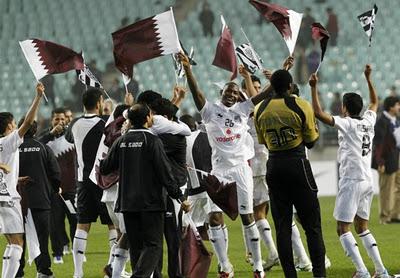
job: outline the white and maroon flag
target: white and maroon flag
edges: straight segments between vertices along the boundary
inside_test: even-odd
[[[141,20],[112,33],[113,42],[114,48],[113,48],[115,63],[116,67],[124,74],[130,78],[132,78],[133,70],[133,65],[158,57],[180,52],[182,50],[179,40],[174,18],[172,7],[169,11]]]
[[[265,2],[257,0],[248,0],[263,16],[266,20],[273,23],[280,33],[284,39],[289,50],[290,55],[293,55],[294,50],[299,32],[303,14],[289,9],[285,7],[276,4],[270,3]]]
[[[261,60],[259,56],[255,51],[251,45],[250,43],[246,43],[239,45],[235,50],[237,55],[245,67],[247,71],[248,71],[252,74],[253,74],[258,70],[262,70]]]
[[[237,67],[238,69],[235,51],[235,47],[232,35],[225,21],[223,16],[221,14],[222,29],[221,36],[218,42],[215,56],[212,64],[216,66],[226,70],[232,72],[231,80],[235,79],[237,75]]]
[[[369,37],[369,46],[371,46],[372,34],[375,24],[375,19],[378,9],[378,8],[375,3],[373,9],[366,12],[362,14],[357,17],[360,22],[360,23],[368,37]]]
[[[72,70],[82,70],[84,66],[83,58],[81,54],[76,52],[69,48],[52,42],[36,39],[27,39],[29,40],[20,41],[19,43],[26,59],[35,77],[38,81],[47,75],[52,74],[63,73]]]

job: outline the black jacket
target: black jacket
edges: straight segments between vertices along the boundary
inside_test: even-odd
[[[131,129],[127,133],[116,140],[109,151],[106,159],[100,162],[100,173],[105,176],[115,170],[119,169],[119,184],[118,197],[115,210],[119,212],[158,211],[165,211],[166,207],[166,196],[164,188],[168,191],[169,196],[176,199],[182,199],[182,194],[173,177],[170,164],[167,156],[164,150],[163,144],[159,138],[146,129]]]
[[[393,133],[394,128],[393,128],[390,120],[383,114],[382,114],[375,124],[375,134],[373,142],[372,168],[377,169],[381,165],[385,165],[385,174],[391,174],[395,172],[399,169],[399,150],[396,146],[396,142]]]
[[[51,209],[50,205],[51,195],[59,191],[60,181],[60,169],[56,159],[51,149],[34,138],[30,138],[24,137],[24,143],[19,146],[20,156],[19,177],[29,176],[32,180],[23,188],[25,195],[27,198],[28,207],[35,209]]]
[[[182,135],[160,134],[159,137],[162,141],[164,146],[164,149],[169,159],[172,168],[172,172],[177,184],[179,187],[184,186],[187,182],[186,157],[186,137]]]

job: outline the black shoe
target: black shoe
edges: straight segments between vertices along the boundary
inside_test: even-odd
[[[396,224],[400,223],[400,219],[398,218],[391,218],[389,222],[391,224]]]
[[[107,264],[109,265],[106,265],[103,269],[104,274],[108,276],[110,278],[112,278],[112,270],[113,272],[111,264]]]

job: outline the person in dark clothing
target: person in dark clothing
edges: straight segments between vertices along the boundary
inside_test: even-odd
[[[180,214],[176,215],[178,204],[174,202],[171,198],[167,198],[167,210],[165,218],[164,233],[166,239],[168,250],[168,276],[171,278],[178,278],[183,277],[179,267],[179,252],[181,237],[181,226],[178,219]],[[158,135],[162,142],[171,166],[175,181],[179,187],[185,186],[187,181],[186,158],[186,137],[182,135],[177,135],[165,133]],[[171,121],[175,118],[176,108],[169,99],[161,98],[153,102],[151,105],[152,110],[158,115],[161,115]],[[161,255],[160,263],[154,275],[155,278],[161,278],[162,264],[162,257]]]
[[[315,18],[311,15],[311,9],[310,7],[306,7],[303,16],[299,32],[297,44],[300,47],[305,50],[307,50],[307,49],[313,41],[312,36],[310,29],[311,24],[315,22]]]
[[[69,202],[71,206],[75,203],[76,185],[76,169],[75,171],[76,157],[74,145],[65,140],[66,120],[65,109],[61,108],[57,108],[52,111],[51,127],[40,134],[38,139],[41,143],[45,144],[51,148],[55,155],[60,166],[61,172],[61,184],[62,194],[53,194],[52,198],[52,202],[50,234],[51,243],[53,254],[55,264],[63,264],[63,255],[69,253],[69,241],[72,245],[73,238],[75,234],[77,223],[76,213],[68,208],[64,202]],[[69,223],[69,239],[66,232],[65,221],[66,216]]]
[[[30,182],[22,188],[27,199],[27,206],[31,211],[39,242],[40,250],[40,254],[35,260],[38,276],[42,278],[48,277],[52,277],[51,264],[50,256],[48,250],[48,244],[50,229],[50,219],[51,201],[53,194],[59,190],[60,182],[60,169],[57,161],[51,149],[34,138],[37,128],[37,124],[35,121],[29,130],[25,135],[23,144],[19,147],[20,155],[20,160],[19,177],[30,177]],[[23,277],[24,260],[22,258],[18,276]],[[24,120],[24,118],[19,121],[19,126],[21,126]]]
[[[203,30],[203,34],[206,38],[208,36],[212,37],[214,36],[213,29],[213,25],[215,17],[214,14],[210,8],[209,4],[206,0],[203,4],[203,6],[202,10],[199,15],[199,20],[202,25]]]
[[[148,129],[152,126],[153,118],[150,109],[145,104],[135,104],[128,112],[128,117],[134,127],[114,142],[106,158],[100,162],[100,173],[106,175],[119,168],[120,179],[118,197],[116,204],[116,211],[123,213],[128,238],[131,245],[130,253],[133,270],[132,277],[149,277],[157,267],[162,249],[162,235],[164,220],[164,213],[166,209],[166,198],[163,188],[167,190],[169,196],[182,202],[180,207],[185,211],[189,211],[190,205],[184,199],[181,191],[174,179],[169,161],[160,138],[151,133]]]
[[[328,20],[326,26],[326,28],[330,35],[330,39],[329,42],[332,46],[336,46],[337,44],[337,39],[339,31],[339,27],[338,22],[337,15],[336,15],[331,7],[328,7],[326,10],[328,16]]]

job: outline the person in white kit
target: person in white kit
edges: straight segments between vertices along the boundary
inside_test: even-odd
[[[36,116],[44,90],[43,84],[38,83],[36,87],[36,95],[22,125],[18,129],[12,114],[8,112],[0,112],[0,161],[10,167],[10,171],[0,170],[0,221],[1,233],[5,235],[7,242],[6,248],[3,255],[2,268],[2,277],[15,277],[20,264],[20,260],[23,250],[23,237],[24,231],[23,220],[20,202],[21,198],[17,190],[17,185],[19,173],[19,153],[18,148],[23,142],[23,138],[25,134],[30,128]]]
[[[392,277],[388,273],[382,262],[376,241],[368,228],[368,222],[373,195],[371,163],[371,145],[374,135],[374,127],[376,120],[376,112],[378,108],[378,98],[371,80],[371,65],[366,65],[364,72],[368,84],[370,103],[368,109],[361,117],[360,114],[363,108],[363,102],[360,95],[353,93],[346,93],[343,97],[342,113],[344,117],[330,115],[322,110],[319,100],[317,87],[318,79],[316,74],[312,74],[309,81],[312,95],[312,103],[316,118],[325,123],[338,129],[338,137],[339,147],[338,151],[339,171],[339,187],[334,212],[334,216],[337,221],[337,232],[346,255],[350,257],[357,270],[352,277],[361,278],[371,277],[362,259],[355,239],[351,231],[351,225],[354,221],[355,229],[375,267],[375,272],[373,277],[380,278]]]
[[[253,185],[252,172],[248,162],[254,155],[253,146],[248,146],[249,141],[246,135],[249,128],[247,124],[250,114],[254,110],[254,106],[263,100],[270,92],[270,88],[255,96],[243,102],[238,103],[240,93],[238,84],[231,82],[226,83],[222,91],[221,101],[214,103],[208,102],[203,93],[199,88],[191,70],[188,57],[180,53],[179,58],[184,68],[189,86],[196,106],[200,113],[205,124],[212,152],[212,174],[236,182],[237,188],[238,209],[243,223],[245,237],[250,238],[249,250],[252,254],[254,263],[253,268],[254,277],[265,277],[262,263],[259,239],[260,235],[255,223],[253,213]],[[223,221],[222,211],[212,202],[209,222],[210,226],[210,240],[217,256],[220,268],[220,277],[233,277],[233,268],[227,256],[227,239],[221,225]],[[251,90],[255,90],[249,73],[245,74],[242,67],[241,74],[245,76],[247,87]]]

